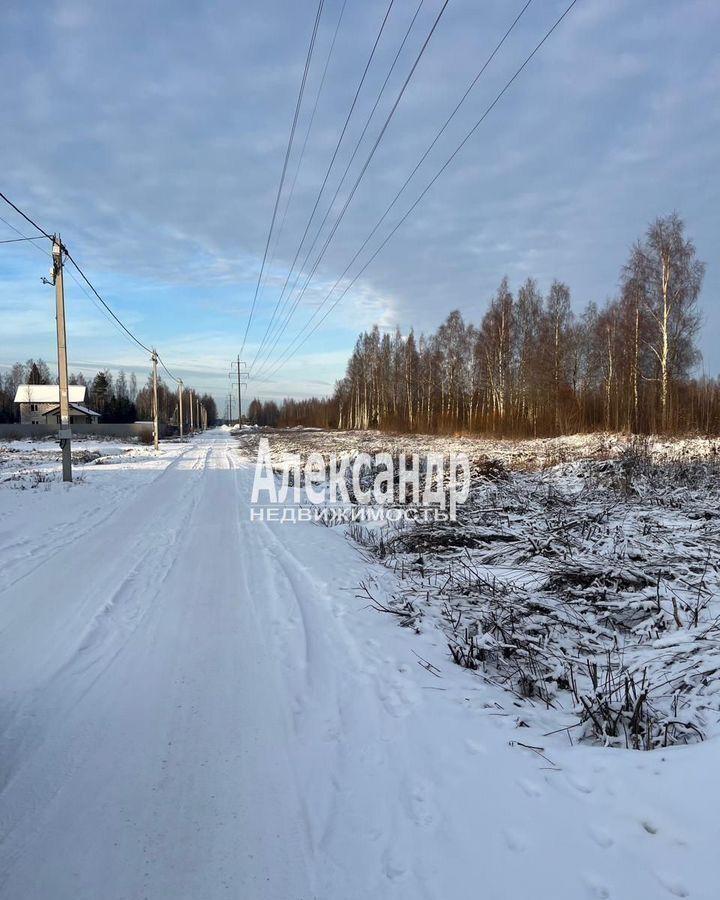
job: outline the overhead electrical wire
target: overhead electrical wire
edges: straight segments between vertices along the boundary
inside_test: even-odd
[[[347,115],[336,144],[314,204],[287,275],[260,346],[262,349],[268,336],[270,328],[277,314],[277,310],[284,295],[310,228],[339,151],[368,72],[395,1],[390,0],[356,90]]]
[[[87,290],[83,284],[77,279],[72,271],[68,269],[68,274],[72,279],[98,309],[117,330],[124,337],[128,337],[125,333],[108,313]],[[44,235],[37,237],[28,237],[24,236],[10,241],[0,241],[0,243],[10,243],[16,241],[30,241],[32,242],[45,239]],[[0,216],[0,220],[18,234],[23,234],[12,223]],[[44,255],[51,255],[50,251],[43,250],[41,247],[34,243],[32,245]],[[13,208],[17,209],[16,205],[9,203]],[[26,218],[21,212],[24,218]]]
[[[262,381],[269,381],[289,361],[307,341],[313,335],[412,213],[541,48],[576,4],[578,0],[571,2],[524,60],[418,196],[322,316],[303,338],[303,335],[376,232],[531,2],[527,2],[439,131],[388,207],[318,308]],[[279,339],[284,332],[320,263],[394,114],[395,111],[449,1],[445,1],[360,172],[298,296],[296,298],[284,323],[261,366],[261,370],[267,363]],[[262,280],[298,120],[299,112],[306,84],[324,1],[320,0],[313,31],[257,285],[243,340],[243,350],[252,320],[255,305]],[[394,0],[391,0],[374,46],[357,90],[352,105],[284,287],[286,288],[324,189]],[[66,256],[111,319],[122,330],[122,332],[141,348],[151,354],[155,351],[139,340],[114,312],[102,297],[65,247]],[[0,191],[0,197],[44,237],[52,241],[56,240]],[[371,119],[368,120],[317,234],[320,233]],[[27,236],[0,216],[0,220],[21,236],[17,239],[2,240],[0,243],[34,242],[40,239]],[[175,381],[178,381],[158,355],[158,360],[168,376]],[[382,89],[373,109],[374,113],[382,93]],[[32,245],[45,253],[35,242]],[[79,284],[71,271],[69,274]],[[413,23],[421,7],[416,11]],[[326,63],[323,81],[327,70]],[[309,133],[306,133],[305,144]]]
[[[25,220],[39,231],[42,235],[50,240],[53,240],[53,236],[49,234],[44,230],[32,219],[10,200],[4,193],[0,192],[0,198],[2,199],[10,206]]]
[[[328,70],[348,0],[343,1],[323,69],[321,78],[314,102],[313,107],[308,123],[290,191],[284,207],[283,215],[276,236],[268,265],[268,269],[272,268],[280,238],[283,232],[289,208],[294,194],[309,138],[325,83]],[[260,288],[259,301],[262,300],[264,285]]]
[[[303,286],[290,309],[288,315],[269,352],[261,364],[261,369],[267,362],[303,297],[310,283],[356,192],[393,117],[419,63],[448,5],[449,0],[445,0],[432,25],[426,38],[419,51],[411,68],[377,137],[350,191],[340,212],[337,217]]]
[[[125,331],[102,305],[98,301],[96,298],[76,276],[72,269],[68,268],[65,270],[73,281],[97,309],[100,313],[114,328],[123,338],[134,344],[135,342]]]
[[[278,314],[278,318],[282,316],[310,255],[334,206],[336,200],[369,127],[393,72],[423,5],[425,0],[420,0],[378,93],[348,162],[332,197],[303,262],[298,270],[295,280]],[[273,315],[260,345],[251,364],[251,368],[254,366],[270,335],[271,327],[275,318]],[[287,279],[279,299],[281,300],[287,286]]]
[[[325,0],[319,0],[319,2],[305,64],[303,75],[296,105],[279,184],[259,274],[243,339],[240,356],[242,355],[252,321],[259,291],[263,276],[266,262],[286,174],[301,106],[313,53],[320,20]]]
[[[108,313],[87,290],[83,284],[77,279],[72,271],[68,269],[68,274],[94,304],[116,328],[124,337],[128,337],[125,333]],[[40,237],[28,237],[24,235],[16,239],[0,241],[0,243],[10,243],[22,241],[30,241],[32,242],[45,239],[44,235]],[[3,217],[0,216],[0,220],[17,233],[22,234],[15,226]],[[32,245],[44,255],[51,255],[49,251],[44,250],[36,244]],[[15,209],[17,209],[14,204],[10,204]]]
[[[0,244],[18,243],[19,242],[40,240],[36,237],[18,237],[20,238],[8,239],[4,239],[0,240]]]
[[[329,299],[381,225],[437,143],[456,115],[480,79],[532,2],[534,0],[526,0],[524,5],[496,45],[468,86],[450,114],[446,119],[380,218],[328,292],[291,344],[302,334]]]
[[[85,287],[75,276],[71,269],[67,269],[68,273],[71,278],[103,313],[110,317],[109,321],[125,336],[151,355],[155,352],[159,363],[171,379],[180,382],[169,370],[159,354],[141,341],[121,320],[102,297],[67,249],[64,247],[66,259],[70,262],[92,293],[90,295]],[[45,237],[53,241],[56,239],[44,230],[0,191],[0,197]],[[40,239],[25,236],[13,225],[0,216],[0,220],[22,236],[17,240],[26,240],[31,241]],[[45,253],[42,248],[38,247],[41,252]]]
[[[86,284],[105,309],[109,312],[112,317],[135,343],[148,353],[152,354],[153,350],[146,345],[135,336],[119,318],[101,296],[87,277],[70,253],[66,249],[66,256]]]
[[[579,0],[572,0],[506,83],[431,180],[372,254],[317,323],[297,345],[293,347],[297,338],[291,343],[276,364],[263,380],[270,380],[297,352],[315,332],[334,309],[414,210],[480,126],[522,72],[574,7]]]
[[[156,353],[157,359],[161,366],[169,377],[172,380],[179,384],[182,381],[171,373],[160,355]]]
[[[44,255],[51,255],[50,250],[45,250],[36,243],[36,241],[44,240],[44,236],[31,237],[26,235],[10,222],[6,219],[0,216],[0,221],[9,227],[9,228],[21,237],[17,240],[30,242],[32,246]],[[13,241],[3,241],[3,243],[8,243]]]

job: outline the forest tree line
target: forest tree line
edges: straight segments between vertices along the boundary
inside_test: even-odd
[[[250,420],[261,424],[294,425],[429,432],[475,432],[505,435],[550,435],[597,430],[652,433],[720,431],[720,381],[692,375],[701,359],[696,345],[702,324],[697,303],[706,270],[676,213],[652,222],[644,238],[634,245],[621,271],[619,295],[600,307],[591,302],[580,312],[573,311],[569,286],[556,279],[544,296],[531,277],[513,293],[507,278],[503,278],[479,325],[467,323],[455,309],[432,335],[381,333],[377,327],[359,336],[343,378],[330,399],[286,400],[281,406],[254,401],[249,410]]]
[[[82,373],[69,373],[69,384],[87,386],[85,405],[100,414],[100,423],[125,423],[153,420],[152,379],[149,375],[146,385],[139,389],[135,373],[126,374],[122,369],[115,375],[109,370],[101,370],[89,381]],[[30,359],[25,363],[16,362],[4,376],[0,373],[0,423],[13,423],[19,420],[18,411],[14,402],[17,387],[22,384],[57,384],[57,379],[43,359]],[[164,424],[178,425],[179,392],[158,378],[158,407],[159,421]],[[192,396],[198,398],[207,411],[209,425],[216,424],[217,414],[214,398],[207,394],[199,395],[193,390]],[[183,418],[189,423],[191,388],[185,387],[183,395]]]

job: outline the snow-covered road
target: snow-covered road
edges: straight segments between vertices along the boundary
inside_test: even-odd
[[[39,493],[5,491],[0,509],[0,895],[8,900],[214,900],[225,897],[259,900],[480,897],[495,900],[716,896],[710,875],[716,803],[716,743],[649,754],[565,746],[558,737],[544,740],[545,756],[530,749],[543,737],[516,724],[521,712],[497,689],[448,662],[441,634],[409,635],[389,619],[367,610],[354,594],[369,567],[337,528],[251,522],[247,508],[253,472],[225,431],[215,431],[166,453],[148,473],[112,465],[88,472],[86,484]],[[440,679],[424,669],[415,653],[439,666]]]

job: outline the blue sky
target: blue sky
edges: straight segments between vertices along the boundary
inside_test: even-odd
[[[144,343],[156,345],[172,371],[225,404],[230,361],[240,350],[268,228],[316,5],[315,0],[248,2],[43,2],[11,0],[1,5],[0,99],[3,111],[1,188],[49,231],[58,231],[103,296]],[[576,308],[613,296],[630,246],[653,218],[677,209],[708,268],[701,303],[706,323],[701,343],[706,371],[720,372],[717,241],[719,198],[717,156],[720,139],[720,5],[714,0],[581,0],[408,220],[312,338],[271,380],[251,382],[250,394],[276,398],[329,393],[343,368],[358,332],[372,325],[433,330],[453,307],[477,323],[504,273],[515,288],[530,274],[546,288],[555,276],[569,282]],[[276,350],[284,348],[317,308],[522,4],[506,0],[451,0],[338,232]],[[253,359],[295,252],[388,0],[348,0],[292,198],[243,355]],[[52,290],[39,282],[49,265],[31,244],[0,244],[0,363],[55,354]],[[535,0],[413,182],[396,215],[409,205],[566,4],[554,0]],[[68,336],[71,367],[91,373],[101,367],[133,369],[143,382],[148,370],[147,355],[120,334],[72,280],[67,278]],[[396,0],[329,185],[333,192],[419,0]],[[438,10],[442,0],[425,0],[354,166],[358,171]],[[343,0],[326,0],[287,183],[291,183]],[[0,215],[26,233],[30,231],[8,207]],[[17,236],[0,220],[0,239]]]

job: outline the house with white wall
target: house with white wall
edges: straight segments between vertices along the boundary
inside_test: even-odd
[[[60,390],[58,385],[34,385],[24,384],[18,386],[14,401],[19,409],[21,424],[55,425],[60,423]],[[69,385],[70,424],[96,424],[101,414],[85,406],[86,385]]]

